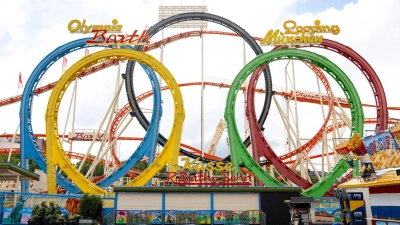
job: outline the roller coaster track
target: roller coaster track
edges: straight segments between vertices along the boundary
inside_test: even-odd
[[[21,148],[20,161],[23,168],[28,168],[28,158],[33,158],[40,168],[45,172],[47,171],[46,160],[44,156],[39,149],[32,127],[31,112],[33,96],[37,86],[41,78],[48,68],[52,65],[59,59],[72,52],[83,48],[92,47],[87,45],[85,42],[91,38],[85,38],[76,40],[63,45],[54,50],[43,59],[36,67],[29,78],[24,89],[21,101],[20,112],[20,120]],[[71,193],[76,193],[81,191],[77,186],[66,179],[57,172],[57,183]],[[27,182],[22,182],[22,190],[28,190]],[[72,164],[67,163],[68,167],[72,168]],[[99,60],[97,64],[104,61]],[[88,68],[94,65],[92,63]],[[81,72],[85,73],[83,68]],[[111,57],[106,60],[110,61]],[[111,59],[119,59],[115,57]],[[57,134],[53,137],[57,138]],[[129,45],[128,48],[132,48]]]
[[[296,163],[290,169],[286,164],[282,162],[268,143],[263,134],[260,127],[257,124],[255,108],[255,91],[262,67],[255,70],[249,82],[247,93],[246,117],[248,118],[251,138],[253,145],[253,157],[260,165],[260,156],[265,156],[267,160],[273,164],[277,170],[288,177],[292,182],[305,189],[311,187],[312,183],[306,180],[294,172],[293,170]],[[296,150],[292,151],[296,155],[304,152],[308,153],[311,149],[315,147],[326,128],[333,110],[333,104],[332,91],[328,81],[323,72],[313,65],[305,63],[308,66],[314,71],[326,89],[330,101],[328,113],[321,128],[318,130],[317,134],[306,143]]]
[[[233,31],[247,42],[256,55],[260,54],[263,52],[261,48],[253,38],[241,27],[231,21],[219,16],[207,13],[190,12],[192,13],[184,13],[172,16],[160,21],[148,29],[147,32],[150,38],[163,29],[173,24],[185,21],[198,20],[211,22],[219,24]],[[136,101],[132,77],[133,77],[135,62],[128,62],[126,75],[127,73],[126,91],[128,94],[128,100],[135,114],[138,121],[145,130],[147,130],[149,123],[147,119],[144,115]],[[272,94],[272,84],[270,72],[268,67],[265,68],[264,73],[266,91],[265,100],[259,121],[259,125],[263,125],[267,117],[271,102]],[[162,134],[159,134],[158,144],[164,146],[167,140]],[[192,158],[194,157],[193,155],[181,148],[180,152],[185,155]],[[200,156],[200,161],[205,162],[209,162],[212,161]],[[245,140],[245,145],[248,146],[250,142],[249,138]],[[143,50],[143,46],[137,46],[137,50]]]
[[[82,160],[83,159],[85,154],[81,153],[72,152],[66,151],[65,154],[69,157],[73,158],[74,159]],[[118,137],[118,140],[133,141],[139,141],[143,140],[143,137]],[[195,148],[191,146],[181,143],[181,146],[188,149],[195,151],[196,153],[201,155],[201,150]],[[372,124],[376,123],[376,119],[372,118],[367,118],[364,120],[364,124]],[[10,149],[8,148],[3,148],[5,149],[0,149],[0,154],[8,154]],[[10,138],[14,135],[12,134],[0,134],[0,138]],[[13,146],[12,150],[12,154],[15,154],[19,155],[20,153],[19,148],[14,148]],[[336,126],[336,128],[340,128],[347,125],[343,122],[339,122]],[[310,159],[314,159],[322,157],[322,154],[318,154],[309,157]],[[332,125],[331,125],[327,127],[327,133],[331,133],[334,129]],[[389,123],[390,124],[394,124],[398,122],[397,120],[391,119],[390,118]],[[38,137],[46,137],[46,135],[44,134],[36,134],[33,136]],[[297,160],[292,160],[288,161],[285,161],[286,164],[291,164],[295,162]],[[221,157],[215,156],[214,155],[216,161],[221,160]],[[333,155],[335,153],[330,151],[329,155]],[[147,159],[144,159],[140,162],[147,161]],[[94,159],[89,157],[89,161]],[[105,164],[104,160],[102,160],[102,164]],[[86,141],[91,141],[91,139],[87,139]],[[67,134],[64,137],[68,138]],[[47,151],[41,151],[44,153]],[[60,135],[61,138],[64,136]],[[19,134],[16,135],[19,136]]]
[[[82,78],[109,67],[114,65],[118,65],[118,60],[110,60],[89,68],[80,74],[79,74],[78,78]],[[22,95],[18,95],[16,96],[15,96],[0,100],[0,107],[1,107],[15,103],[21,101],[22,97]],[[34,90],[34,95],[39,95],[53,89],[57,82],[53,82],[38,88]]]
[[[232,36],[238,36],[237,34],[225,32],[202,31],[190,31],[192,32],[188,32],[173,36],[173,37],[165,39],[164,41],[172,42],[173,41],[182,38],[192,36],[199,36],[203,34],[220,34]],[[372,71],[374,73],[373,69],[368,65],[369,66],[366,66],[356,61],[357,57],[356,56],[356,60],[352,59],[353,61],[352,62],[356,64],[359,68],[363,70],[363,72],[367,77],[367,75],[372,76],[368,74]],[[20,97],[16,96],[18,97],[13,97],[8,99],[2,100],[0,100],[0,106],[4,106],[4,105],[19,101]],[[325,48],[339,53],[346,57],[351,57],[348,53],[344,54],[342,49],[336,50],[331,48],[334,48],[328,44],[327,44],[322,48]],[[159,42],[155,42],[154,45],[149,46],[145,48],[143,48],[147,50],[151,47],[155,48],[165,43]],[[381,109],[381,114],[385,114],[384,111],[385,113],[386,100],[384,101],[378,101],[380,102],[384,102],[385,104],[381,103],[382,107],[378,105]],[[395,110],[399,110],[400,108],[398,107],[390,107],[387,109]],[[35,94],[39,94],[40,88],[39,88],[35,90]],[[375,94],[375,98],[379,100],[380,99],[379,94]],[[373,107],[375,105],[371,105],[363,104],[364,106]],[[42,87],[43,89],[48,88],[51,86],[49,85]],[[377,79],[371,78],[371,82],[369,79],[372,87],[372,81]],[[297,100],[301,101],[303,99],[298,97]],[[189,35],[184,35],[187,33],[192,33]],[[336,43],[337,45],[341,45],[340,43]],[[290,96],[293,96],[293,93],[291,93]],[[352,52],[353,50],[349,48]],[[259,38],[255,38],[256,40]],[[344,47],[348,48],[347,46]]]
[[[45,157],[41,152],[34,136],[32,125],[31,114],[33,97],[41,78],[50,66],[54,64],[57,60],[74,51],[84,48],[93,47],[86,45],[86,41],[91,39],[89,38],[85,38],[73,41],[58,47],[49,54],[36,66],[25,85],[21,99],[20,114],[20,123],[21,145],[20,163],[21,167],[26,168],[28,167],[28,159],[33,158],[40,168],[45,172],[47,171]],[[81,190],[74,184],[61,175],[57,173],[57,183],[71,193],[76,193]],[[21,187],[22,191],[28,191],[28,184],[23,181]],[[104,62],[104,64],[100,64],[99,67],[110,65],[112,65],[112,62]],[[51,85],[43,87],[41,91],[45,91],[51,89]]]
[[[148,156],[148,163],[151,164],[154,160],[157,143],[156,138],[158,133],[160,120],[162,115],[161,100],[161,96],[160,87],[156,75],[153,70],[146,67],[144,67],[145,72],[147,73],[151,82],[153,91],[155,93],[153,101],[152,123],[150,124],[150,128],[146,134],[145,133],[144,139],[137,149],[122,165],[118,159],[119,165],[117,162],[118,168],[112,174],[106,177],[97,183],[98,186],[103,187],[107,187],[123,176],[127,173],[131,175],[130,171],[144,156]],[[173,84],[167,82],[167,84],[172,85],[172,89],[177,87]],[[163,75],[168,79],[173,79],[167,75]],[[171,134],[171,136],[176,136],[175,134]],[[166,151],[170,151],[167,148]],[[133,114],[130,116],[134,116]],[[179,130],[179,126],[177,129]],[[167,74],[167,72],[164,73]],[[176,99],[176,97],[173,98]]]
[[[386,97],[384,89],[382,84],[378,76],[370,64],[360,55],[351,48],[342,44],[328,39],[324,39],[323,42],[318,45],[310,45],[312,46],[304,45],[298,45],[292,46],[298,48],[311,47],[315,47],[329,50],[337,53],[343,56],[349,60],[356,65],[359,69],[365,76],[370,85],[374,95],[376,105],[377,115],[376,131],[379,131],[388,129],[388,110]],[[286,46],[278,46],[273,49],[278,49],[287,48]]]
[[[344,50],[335,51],[348,58],[360,68],[367,78],[373,90],[377,107],[377,123],[376,130],[381,130],[387,128],[387,120],[388,110],[385,96],[384,91],[379,79],[373,70],[365,60],[351,49],[349,48],[344,51],[351,51],[354,53],[353,56],[356,55],[356,60],[348,54],[343,54]],[[334,50],[344,46],[336,42],[336,45],[333,47],[327,49]],[[358,62],[364,63],[365,67],[360,67]],[[330,43],[329,40],[325,42],[325,46],[329,46]],[[318,191],[313,192],[318,194]],[[179,36],[175,38],[182,38]],[[366,69],[364,68],[368,68],[368,72]],[[315,191],[315,188],[311,189]],[[372,79],[369,78],[371,75]],[[335,171],[338,172],[339,170]]]
[[[327,39],[323,41],[323,43],[314,47],[324,48],[335,52],[345,57],[354,63],[361,71],[366,77],[374,93],[377,111],[377,117],[376,130],[382,130],[387,129],[388,125],[388,109],[385,95],[383,87],[377,75],[373,69],[368,62],[352,49],[339,43]],[[171,42],[178,39],[185,37],[191,36],[195,36],[197,34],[194,32],[192,33],[188,33],[185,35],[180,34],[172,37],[165,42]],[[398,111],[399,107],[390,108]],[[231,33],[226,35],[234,36],[236,35]],[[308,46],[295,46],[298,47],[310,47]],[[365,105],[366,106],[374,106],[372,105]],[[155,44],[159,47],[160,45]],[[281,158],[288,157],[285,156]]]
[[[171,162],[177,161],[176,146],[180,146],[179,145],[184,117],[184,112],[182,98],[180,91],[172,75],[164,66],[151,56],[141,52],[124,49],[108,49],[87,56],[80,60],[68,69],[63,75],[60,80],[54,88],[50,97],[46,113],[46,149],[53,149],[47,153],[48,189],[49,193],[56,193],[55,185],[56,186],[54,165],[59,165],[62,170],[76,183],[83,192],[104,194],[104,190],[95,185],[88,180],[80,173],[75,168],[69,161],[65,155],[58,134],[57,120],[59,107],[62,97],[70,83],[76,78],[76,74],[85,69],[86,67],[111,58],[122,60],[134,60],[149,65],[159,73],[170,87],[175,103],[175,115],[173,128],[171,134],[171,141],[168,142],[163,151],[156,161],[165,160],[172,164]],[[144,172],[137,177],[134,181],[141,182],[150,180],[149,173]],[[154,131],[145,135],[145,138],[149,136],[151,147],[155,149],[156,145],[151,138],[156,136],[157,128]],[[153,89],[156,82],[158,86],[156,75],[155,77],[154,71],[152,74],[148,73],[149,77],[153,84]],[[124,169],[128,169],[120,177],[126,173],[131,168],[123,167],[119,167],[117,172],[123,172]],[[113,176],[116,172],[99,182],[103,184]],[[161,115],[161,108],[156,108],[156,112],[152,115]],[[161,157],[164,152],[167,157]],[[159,98],[158,107],[161,105]],[[155,124],[159,123],[159,117]],[[160,161],[157,165],[161,165]],[[159,92],[156,94],[160,96]]]
[[[205,34],[209,34],[230,36],[239,37],[236,33],[217,31],[200,30],[198,31],[192,31],[180,33],[166,38],[162,40],[153,43],[144,47],[142,51],[147,52],[158,48],[162,45],[166,45],[184,38],[193,37],[197,37]],[[88,69],[88,71],[79,75],[80,78],[94,73],[102,69],[108,68],[113,65],[117,65],[119,63],[113,59],[112,61],[108,61],[101,64]],[[22,95],[18,95],[0,100],[0,107],[21,101]],[[36,89],[34,92],[35,95],[39,95],[50,90],[55,86],[56,82],[51,83]],[[312,101],[315,103],[321,104],[319,98],[316,98],[297,96],[297,101],[304,102],[308,102]],[[275,91],[275,94],[282,95],[292,98],[295,96],[293,92],[288,93]],[[400,107],[387,106],[387,110],[400,110]],[[344,102],[340,102],[341,106],[344,107],[349,108],[348,103]],[[377,107],[376,105],[368,104],[363,104],[363,107]],[[260,93],[265,93],[265,89],[257,89]],[[328,101],[323,98],[323,104],[328,105]],[[252,37],[256,40],[260,40],[263,38],[256,37]],[[356,61],[355,63],[357,66],[359,62]],[[361,62],[364,68],[364,62]],[[338,50],[332,50],[336,52],[340,50]],[[339,43],[335,43],[336,44],[342,45]],[[337,106],[336,102],[333,103]],[[333,48],[330,45],[329,48]]]
[[[341,69],[324,57],[314,53],[302,50],[292,49],[284,49],[282,50],[269,52],[257,56],[242,69],[236,77],[229,91],[225,111],[225,119],[228,125],[228,134],[232,161],[235,166],[244,163],[248,169],[252,172],[267,186],[282,185],[277,180],[270,176],[253,160],[240,140],[240,136],[236,126],[235,111],[235,103],[238,90],[246,78],[259,67],[265,64],[278,60],[288,59],[299,60],[313,64],[323,69],[337,81],[348,98],[351,108],[352,123],[351,130],[351,134],[358,133],[362,136],[363,132],[363,125],[364,117],[361,104],[360,99],[356,90],[348,77]],[[342,158],[331,172],[319,182],[301,193],[308,196],[322,196],[332,185],[335,181],[335,178],[340,177],[349,167],[349,166]]]

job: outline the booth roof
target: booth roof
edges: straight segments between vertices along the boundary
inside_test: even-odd
[[[181,187],[177,186],[169,187],[148,187],[126,186],[118,186],[113,188],[113,192],[252,192],[256,193],[265,192],[301,192],[303,188],[299,187]]]
[[[353,188],[374,187],[383,186],[396,185],[400,185],[400,176],[397,175],[395,170],[391,170],[386,172],[382,175],[377,178],[376,180],[367,182],[363,182],[361,178],[355,178],[345,183],[338,185],[338,188]]]
[[[0,180],[3,181],[8,181],[12,180],[16,181],[18,176],[19,176],[19,180],[34,180],[38,181],[40,176],[39,175],[22,168],[12,163],[6,162],[0,162]]]

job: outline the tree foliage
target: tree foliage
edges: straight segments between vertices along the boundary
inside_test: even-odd
[[[79,208],[80,216],[84,219],[102,220],[102,214],[103,202],[99,195],[93,195],[86,193],[80,198]]]
[[[93,175],[94,177],[103,175],[104,173],[104,165],[102,164],[98,164],[95,168]],[[86,175],[87,172],[92,164],[93,163],[89,162],[85,161],[84,165],[83,165],[81,170],[80,170],[82,174]],[[75,164],[76,168],[80,168],[79,167],[82,161],[80,161]]]
[[[29,171],[34,172],[36,168],[37,169],[41,169],[40,168],[37,164],[33,159],[29,159]],[[14,164],[19,165],[20,161],[20,156],[15,154],[12,154],[10,160],[10,162]],[[8,158],[8,154],[0,154],[0,162],[7,162]]]

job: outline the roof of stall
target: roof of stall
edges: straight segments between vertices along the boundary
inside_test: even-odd
[[[24,180],[34,180],[38,181],[40,176],[39,175],[22,168],[12,163],[6,162],[0,162],[0,181],[16,181],[19,176],[19,181]]]
[[[118,186],[113,188],[113,192],[254,192],[258,193],[265,192],[301,192],[303,188],[299,187],[188,187],[180,186],[182,187],[177,186],[169,187],[162,186],[156,187],[148,187],[126,186]]]
[[[376,179],[376,180],[368,182],[364,182],[361,178],[355,178],[345,183],[338,185],[338,188],[352,188],[373,187],[383,186],[396,185],[400,185],[400,176],[396,175],[396,171],[395,169],[393,170],[387,171]]]

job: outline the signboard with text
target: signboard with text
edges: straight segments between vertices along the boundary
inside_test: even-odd
[[[320,20],[315,20],[313,25],[298,25],[296,21],[292,20],[288,20],[283,23],[284,31],[278,29],[274,31],[272,29],[268,31],[264,38],[260,41],[260,45],[267,46],[285,45],[314,44],[318,44],[322,43],[323,39],[323,35],[317,35],[323,33],[330,33],[334,35],[338,35],[340,33],[340,29],[338,25],[322,25]]]
[[[128,33],[124,34],[122,32],[123,25],[119,24],[117,19],[112,20],[111,24],[98,25],[98,24],[91,25],[87,25],[85,19],[81,21],[76,19],[74,19],[69,22],[68,26],[68,30],[72,33],[83,33],[81,34],[92,33],[94,37],[90,40],[86,40],[86,45],[115,45],[119,46],[126,45],[146,45],[150,44],[149,37],[147,34],[147,30],[140,31],[136,30],[129,34]]]
[[[171,181],[171,183],[178,186],[197,185],[222,186],[250,186],[253,180],[252,176],[247,174],[232,173],[235,168],[231,162],[224,164],[221,162],[214,162],[204,163],[198,160],[201,158],[197,158],[191,161],[191,158],[183,158],[181,160],[186,162],[183,166],[179,167],[179,171],[175,172],[165,172],[168,176],[165,181],[165,185],[169,185]],[[212,173],[213,171],[220,171],[222,176],[223,177],[213,176]]]

